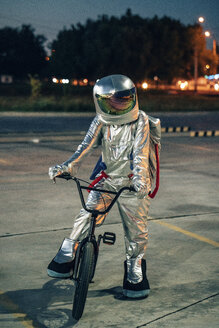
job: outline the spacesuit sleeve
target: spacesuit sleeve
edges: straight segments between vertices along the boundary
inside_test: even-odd
[[[148,194],[151,189],[150,173],[149,168],[149,150],[150,140],[149,123],[148,116],[144,112],[140,112],[138,121],[136,131],[133,150],[133,184],[136,190],[144,197]]]
[[[68,170],[73,176],[76,174],[82,160],[83,159],[89,154],[91,150],[97,147],[101,144],[101,132],[102,124],[99,119],[97,115],[92,122],[86,135],[84,139],[80,145],[78,147],[76,151],[68,160],[63,163],[64,166],[65,164],[68,168]]]

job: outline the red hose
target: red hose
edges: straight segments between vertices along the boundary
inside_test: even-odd
[[[151,193],[149,193],[149,197],[152,198],[154,198],[157,193],[157,192],[159,188],[160,171],[159,160],[158,148],[158,144],[156,144],[155,147],[155,152],[157,165],[156,176],[156,183],[154,191]]]

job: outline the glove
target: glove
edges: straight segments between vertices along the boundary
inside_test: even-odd
[[[48,173],[51,180],[52,180],[57,176],[62,174],[63,173],[68,173],[68,166],[67,166],[63,164],[59,165],[57,165],[49,168],[49,172]]]
[[[147,197],[148,193],[148,191],[147,186],[146,186],[139,184],[134,184],[133,186],[137,193],[137,197],[140,199],[144,199],[143,198]]]

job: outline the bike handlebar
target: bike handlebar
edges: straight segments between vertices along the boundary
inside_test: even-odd
[[[66,180],[74,180],[76,183],[79,194],[83,208],[88,212],[97,215],[103,215],[109,212],[119,197],[123,191],[127,190],[131,192],[131,191],[135,191],[134,187],[122,187],[118,192],[106,190],[105,189],[93,188],[94,187],[91,188],[87,186],[82,186],[80,183],[79,179],[75,177],[72,177],[70,174],[66,173],[67,174],[62,174],[56,177],[58,178],[62,178]],[[104,192],[110,194],[114,194],[115,196],[108,207],[103,211],[100,211],[95,209],[93,210],[86,207],[86,202],[85,204],[84,196],[82,192],[83,189],[100,192]]]

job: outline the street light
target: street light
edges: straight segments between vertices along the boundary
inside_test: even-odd
[[[206,32],[204,33],[206,37],[210,37],[211,35],[212,34],[208,31],[204,31]]]
[[[194,52],[194,91],[197,92],[197,88],[198,72],[198,51],[196,42],[195,41]],[[216,41],[217,40],[213,39],[213,49],[212,51],[214,56],[216,56]],[[205,22],[205,18],[202,16],[201,15],[198,19],[198,22],[202,24]],[[210,30],[209,32],[208,30],[204,32],[205,37],[209,38],[211,35]]]
[[[198,20],[200,23],[204,23],[205,20],[203,16],[200,16],[198,19]]]
[[[204,32],[204,33],[207,38],[211,38],[211,37],[213,38],[213,42],[212,51],[214,56],[216,56],[217,55],[216,50],[216,40],[214,34],[212,33],[208,30]],[[205,18],[202,16],[201,15],[198,19],[199,23],[203,23],[205,22]]]
[[[148,83],[147,82],[143,82],[142,84],[142,88],[145,89],[149,88],[148,87]]]
[[[197,43],[195,39],[194,52],[194,90],[195,94],[197,91],[197,87],[198,73],[198,54]],[[205,20],[203,16],[201,16],[198,18],[198,22],[200,23],[204,23]]]

